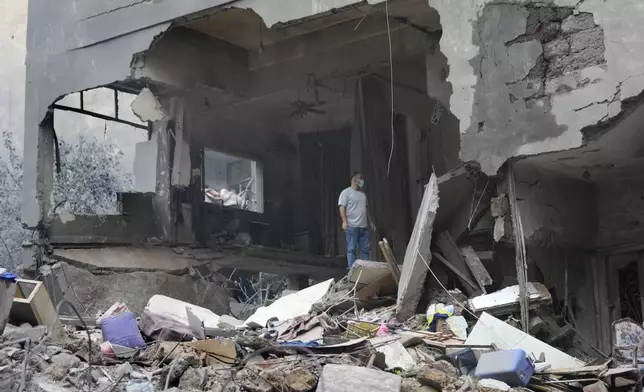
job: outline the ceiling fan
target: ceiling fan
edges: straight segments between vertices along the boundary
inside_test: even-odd
[[[319,101],[316,96],[316,100],[313,102],[307,102],[300,99],[299,92],[298,88],[298,97],[296,101],[290,103],[292,110],[290,116],[292,118],[302,118],[311,113],[316,114],[323,115],[327,113],[327,111],[319,108],[327,103],[324,101]]]

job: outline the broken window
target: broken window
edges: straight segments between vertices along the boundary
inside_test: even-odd
[[[224,207],[240,209],[263,213],[263,176],[261,164],[256,161],[222,153],[211,149],[204,149],[204,181],[205,201],[209,203],[218,204]]]
[[[133,192],[133,182],[135,147],[138,142],[147,141],[149,137],[148,124],[139,120],[132,112],[129,104],[137,96],[109,88],[102,87],[96,89],[70,94],[66,96],[54,104],[54,128],[56,133],[58,146],[57,171],[54,182],[54,202],[58,211],[82,215],[97,215],[120,214],[119,193]]]

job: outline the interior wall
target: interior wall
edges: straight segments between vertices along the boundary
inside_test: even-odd
[[[187,131],[192,149],[211,148],[221,152],[258,161],[263,166],[264,192],[264,214],[258,214],[245,211],[229,211],[218,217],[206,217],[205,230],[212,233],[222,230],[229,219],[240,218],[239,231],[253,232],[253,229],[248,226],[249,221],[261,222],[265,228],[263,235],[270,237],[263,240],[263,245],[280,246],[289,240],[289,236],[296,230],[294,226],[300,212],[297,202],[300,198],[299,187],[299,160],[296,140],[292,132],[275,129],[254,127],[217,116],[210,111],[203,94],[199,91],[192,91],[186,99]]]
[[[518,162],[515,166],[516,191],[526,240],[532,243],[548,245],[553,240],[559,246],[565,246],[582,249],[593,249],[597,225],[596,198],[594,184],[578,179],[559,176],[555,173],[546,171],[524,162]]]
[[[596,330],[596,324],[594,287],[591,262],[588,251],[592,250],[597,226],[596,197],[593,184],[579,179],[559,176],[555,173],[544,170],[524,162],[518,162],[515,166],[516,193],[526,240],[529,265],[529,274],[533,279],[541,278],[553,295],[555,309],[560,311],[565,303],[572,309],[577,323],[576,327],[588,341],[595,342],[599,334]]]
[[[597,237],[597,247],[602,248],[625,246],[636,246],[644,244],[644,177],[639,170],[634,169],[630,174],[624,174],[617,177],[606,177],[596,183],[598,224]]]

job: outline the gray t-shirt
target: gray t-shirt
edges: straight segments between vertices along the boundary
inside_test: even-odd
[[[368,228],[367,199],[365,193],[349,187],[342,191],[339,197],[338,206],[344,206],[346,210],[348,225],[352,227],[364,228]]]

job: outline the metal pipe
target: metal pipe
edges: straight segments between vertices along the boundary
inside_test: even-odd
[[[98,118],[103,120],[116,122],[124,124],[140,129],[149,130],[149,125],[143,125],[117,118],[86,110],[62,105],[54,104],[51,108],[58,110],[68,111],[81,114]]]

